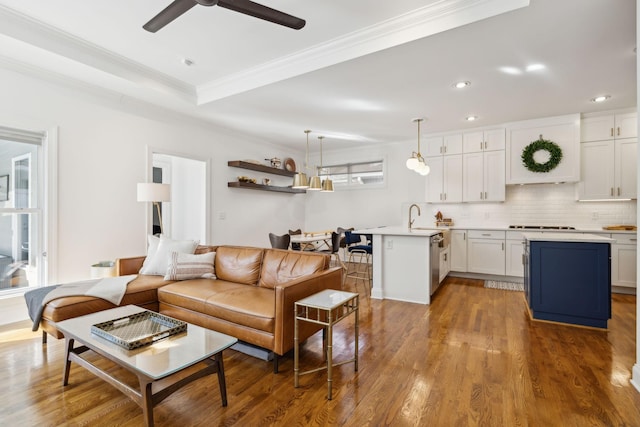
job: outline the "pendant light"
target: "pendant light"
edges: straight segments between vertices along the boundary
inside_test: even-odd
[[[318,175],[318,169],[316,168],[315,174],[311,178],[309,184],[309,188],[307,188],[307,191],[318,191],[322,189],[321,181],[319,176]],[[319,136],[318,138],[324,138]],[[307,142],[307,148],[308,146],[308,140]],[[321,164],[322,162],[322,157],[321,159]]]
[[[332,192],[334,191],[333,184],[331,179],[327,177],[327,178],[323,180],[321,185],[322,187],[321,192]],[[322,144],[324,137],[325,136],[317,136],[320,141],[320,170],[322,173],[323,165],[323,151]]]
[[[308,189],[309,185],[306,173],[302,172],[297,172],[293,178],[293,183],[292,188],[297,189]],[[306,137],[307,143],[306,151],[305,164],[304,169],[306,170],[308,167],[308,158],[309,138],[309,134],[312,130],[305,130]]]
[[[420,152],[420,123],[425,120],[422,118],[416,118],[411,121],[417,123],[418,141],[418,152],[412,152],[411,156],[406,162],[406,167],[411,170],[412,170],[421,175],[426,176],[430,172],[430,168],[426,163]]]

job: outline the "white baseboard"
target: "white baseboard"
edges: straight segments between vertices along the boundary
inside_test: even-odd
[[[632,371],[632,375],[631,384],[635,387],[638,392],[640,392],[640,364],[636,363],[633,367]]]

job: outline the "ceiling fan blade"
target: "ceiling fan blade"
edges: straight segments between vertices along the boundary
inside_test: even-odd
[[[156,32],[189,10],[198,3],[194,0],[175,0],[143,26],[144,29],[150,32],[154,33]]]
[[[306,21],[302,19],[248,0],[218,0],[218,6],[268,21],[294,29],[298,30],[304,27],[306,23]]]

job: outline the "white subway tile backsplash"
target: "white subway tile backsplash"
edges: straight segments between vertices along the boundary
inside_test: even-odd
[[[529,185],[506,186],[506,201],[502,203],[471,203],[430,205],[433,211],[440,210],[446,218],[452,218],[456,226],[507,226],[511,224],[534,225],[566,225],[581,228],[599,228],[603,226],[621,224],[636,225],[637,201],[576,202],[575,184],[535,184]]]

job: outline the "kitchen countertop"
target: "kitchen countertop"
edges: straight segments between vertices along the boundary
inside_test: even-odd
[[[597,243],[615,243],[615,239],[610,238],[593,234],[583,234],[559,232],[550,233],[534,232],[526,232],[522,234],[526,240],[535,241],[547,241],[570,242],[577,242],[584,243],[582,242]]]
[[[442,228],[414,228],[410,230],[407,226],[383,226],[381,227],[355,230],[353,233],[358,234],[387,235],[409,236],[420,237],[429,237],[448,229]]]

